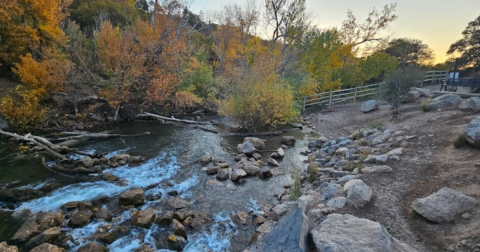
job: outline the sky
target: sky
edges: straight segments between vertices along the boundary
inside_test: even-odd
[[[313,16],[312,24],[320,28],[339,27],[346,18],[346,14],[348,10],[352,10],[358,21],[364,20],[373,8],[380,10],[387,4],[393,3],[397,3],[396,14],[398,17],[391,25],[389,30],[382,34],[396,38],[409,38],[420,39],[434,51],[436,63],[443,62],[447,59],[446,53],[450,45],[462,38],[462,32],[470,22],[477,18],[480,14],[480,0],[400,0],[394,1],[372,0],[368,1],[362,0],[306,0],[307,4],[307,11],[311,12]],[[213,10],[217,10],[229,3],[236,3],[241,6],[245,4],[246,0],[191,0],[191,10],[197,13],[202,12],[207,13]],[[257,0],[257,4],[259,8],[263,8],[264,0]]]

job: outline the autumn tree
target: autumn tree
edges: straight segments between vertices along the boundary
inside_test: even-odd
[[[434,59],[433,51],[425,44],[421,40],[408,38],[400,38],[389,42],[387,47],[383,51],[387,54],[397,58],[401,65],[414,64],[421,65],[430,62]]]
[[[463,34],[463,38],[452,44],[448,50],[447,54],[452,55],[456,53],[460,53],[460,61],[464,64],[461,64],[465,67],[473,67],[476,71],[480,71],[480,16],[474,20],[469,23],[466,28],[462,33]]]

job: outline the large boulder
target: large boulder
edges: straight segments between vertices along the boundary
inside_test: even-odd
[[[453,94],[446,94],[435,98],[427,105],[427,109],[431,111],[440,110],[438,109],[445,110],[452,110],[457,109],[459,105],[462,101],[462,99],[459,95]]]
[[[149,228],[155,219],[156,216],[154,211],[153,208],[146,208],[148,209],[138,211],[133,215],[131,219],[132,225],[141,227],[145,228]]]
[[[125,206],[132,205],[137,206],[145,204],[145,199],[144,190],[141,188],[137,188],[121,193],[119,199],[119,203],[121,206]]]
[[[265,144],[264,140],[258,138],[252,137],[246,137],[245,139],[244,137],[244,142],[246,142],[248,141],[252,143],[256,150],[261,150],[265,149]]]
[[[480,148],[480,117],[477,118],[473,120],[469,123],[467,125],[464,132],[467,142],[473,145],[478,148]]]
[[[309,250],[307,243],[309,229],[308,218],[300,207],[297,207],[295,211],[291,211],[279,220],[276,226],[259,241],[251,246],[248,251],[252,252],[275,251],[304,252]]]
[[[419,88],[413,88],[410,90],[417,91],[420,93],[420,96],[429,97],[431,95],[431,91],[429,89]]]
[[[471,97],[467,99],[462,101],[459,106],[459,110],[460,109],[463,111],[472,112],[476,113],[480,111],[480,98],[476,97]]]
[[[256,149],[253,144],[249,141],[247,141],[242,144],[239,144],[237,147],[239,153],[242,153],[246,155],[251,156],[256,150]]]
[[[52,242],[58,238],[61,234],[61,228],[59,227],[53,227],[44,231],[40,234],[32,238],[27,242],[26,246],[30,248],[38,246],[45,243],[49,243]]]
[[[444,187],[437,192],[424,198],[415,199],[411,206],[415,211],[430,221],[438,223],[451,222],[458,216],[475,210],[479,208],[479,202],[475,199],[467,196],[450,188]]]
[[[360,208],[365,206],[370,200],[372,196],[372,189],[368,186],[361,180],[357,180],[351,184],[348,189],[347,194],[347,204],[354,206],[356,208]],[[351,182],[355,180],[350,180],[346,185]]]
[[[11,240],[17,243],[21,243],[25,242],[36,234],[39,234],[48,229],[54,227],[62,225],[65,219],[65,215],[60,211],[58,212],[38,213],[27,218],[20,228],[14,235]]]
[[[367,113],[378,109],[379,107],[379,105],[376,100],[371,100],[364,102],[361,106],[361,111],[365,113]]]
[[[360,251],[365,252],[415,252],[416,250],[407,244],[400,241],[393,237],[380,223],[350,215],[330,214],[326,218],[320,225],[311,231],[311,236],[316,248],[320,252],[356,252]]]
[[[412,102],[419,98],[421,95],[421,93],[419,91],[413,90],[411,91],[410,91],[405,95],[404,100],[404,101],[408,103],[408,102]]]

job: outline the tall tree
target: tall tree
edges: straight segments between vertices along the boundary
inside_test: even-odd
[[[277,42],[281,44],[281,54],[282,58],[281,63],[276,71],[282,75],[285,73],[287,65],[291,62],[295,55],[295,51],[294,51],[296,42],[300,40],[307,29],[309,25],[306,10],[305,0],[265,0],[265,17],[267,24],[272,31],[271,34],[271,42],[273,47],[277,46]]]
[[[464,37],[451,45],[447,53],[451,55],[455,53],[460,53],[461,55],[460,57],[464,67],[472,67],[476,70],[480,70],[480,16],[475,19],[475,20],[470,22],[466,28],[462,33]]]
[[[433,51],[425,44],[421,40],[408,38],[400,38],[392,41],[388,43],[388,45],[384,50],[384,52],[398,59],[398,60],[401,65],[414,64],[420,65],[433,60],[434,58]]]

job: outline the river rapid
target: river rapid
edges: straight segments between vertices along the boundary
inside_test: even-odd
[[[12,153],[13,145],[4,139],[0,143],[0,189],[19,188],[41,188],[48,184],[58,184],[58,188],[39,198],[16,204],[0,202],[0,241],[9,241],[21,224],[11,216],[13,212],[25,209],[35,212],[58,211],[64,203],[75,201],[91,201],[105,196],[112,198],[131,188],[144,187],[146,196],[161,193],[163,199],[168,198],[167,192],[176,190],[180,196],[192,203],[192,211],[206,213],[212,221],[207,228],[199,232],[189,231],[188,243],[183,251],[241,251],[247,247],[256,227],[252,223],[242,226],[235,225],[230,218],[235,213],[242,211],[259,211],[261,207],[273,206],[279,202],[273,195],[283,193],[283,185],[292,183],[292,175],[296,167],[302,167],[302,162],[307,158],[297,154],[304,149],[312,136],[303,135],[299,130],[290,129],[283,135],[294,135],[297,139],[296,146],[286,150],[286,154],[275,176],[266,180],[250,177],[241,185],[228,180],[220,183],[194,163],[198,157],[208,154],[234,165],[237,144],[243,142],[243,137],[223,137],[217,134],[189,127],[183,127],[155,122],[126,122],[118,124],[99,127],[91,131],[98,132],[108,129],[111,133],[128,134],[137,134],[149,131],[150,135],[131,138],[117,138],[98,141],[91,141],[77,148],[92,153],[108,153],[107,157],[122,153],[145,156],[145,162],[139,165],[127,165],[103,171],[110,172],[121,179],[122,183],[101,181],[87,182],[80,182],[53,174],[41,166],[41,157],[35,154],[16,155]],[[109,251],[132,251],[145,244],[156,249],[158,239],[162,239],[165,229],[154,224],[150,229],[133,226],[129,234],[108,245]],[[74,238],[67,251],[75,251],[81,246],[87,243],[98,227],[107,225],[116,226],[120,225],[130,218],[136,209],[118,211],[118,206],[111,223],[95,220],[84,227],[73,229],[64,226],[61,230]],[[281,136],[266,137],[266,150],[274,150],[280,147]],[[140,208],[155,207],[159,204],[159,200],[148,202]],[[104,205],[109,210],[114,209],[111,202]],[[266,158],[271,152],[266,152],[261,154]],[[156,210],[157,215],[161,214],[161,210]]]

